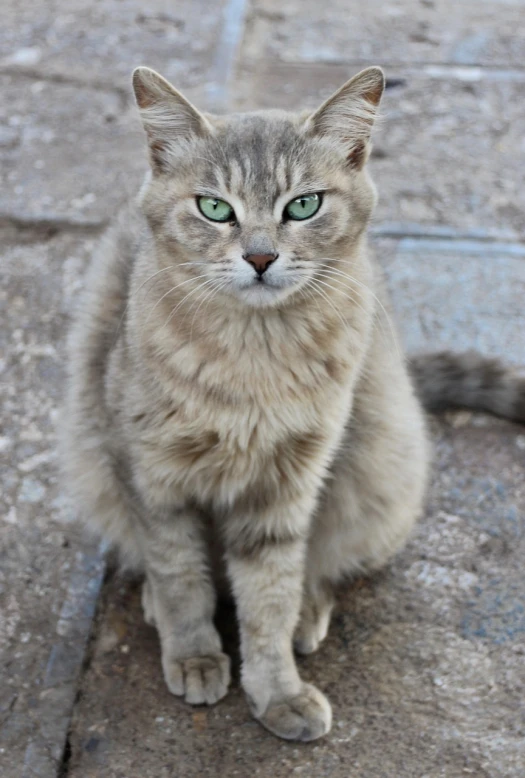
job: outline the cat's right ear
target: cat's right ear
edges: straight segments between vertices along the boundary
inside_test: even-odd
[[[132,80],[135,97],[147,137],[153,174],[165,172],[170,169],[170,153],[189,143],[197,137],[204,137],[212,132],[212,127],[205,117],[181,94],[166,80],[156,72],[146,67],[138,67],[133,73]]]
[[[307,119],[308,130],[314,134],[330,138],[343,147],[346,153],[348,165],[359,170],[366,163],[370,149],[369,140],[385,85],[385,78],[382,70],[378,67],[370,67],[357,74],[321,105],[319,109]]]

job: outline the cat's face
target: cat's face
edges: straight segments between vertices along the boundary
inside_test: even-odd
[[[153,175],[143,203],[153,229],[161,234],[165,245],[173,245],[173,257],[184,257],[184,272],[200,278],[203,291],[227,293],[251,307],[275,306],[296,292],[304,296],[330,282],[326,268],[352,253],[352,246],[363,231],[375,202],[375,191],[364,169],[373,111],[379,101],[384,81],[380,70],[371,69],[348,84],[311,116],[269,111],[220,117],[202,116],[156,74],[141,68],[135,75],[134,86],[150,144]]]

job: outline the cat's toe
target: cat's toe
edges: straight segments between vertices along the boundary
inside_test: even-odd
[[[329,619],[329,613],[324,618],[320,617],[314,618],[311,613],[303,613],[300,621],[296,629],[293,642],[294,648],[297,653],[303,655],[307,655],[316,651],[326,636],[328,631]]]
[[[294,648],[297,653],[303,655],[307,655],[316,651],[327,635],[329,626],[331,609],[327,609],[315,613],[307,612],[302,614],[300,622],[297,627],[294,637]]]
[[[310,684],[303,684],[301,691],[298,695],[291,697],[269,706],[259,720],[272,733],[284,739],[290,740],[309,741],[317,739],[327,734],[331,727],[332,714],[330,704],[326,698],[320,691]]]
[[[304,594],[300,618],[294,636],[294,647],[297,653],[306,655],[315,652],[327,635],[331,616],[335,601],[332,586],[326,582],[314,587],[308,586]]]
[[[175,696],[184,696],[186,702],[196,705],[204,704],[212,705],[226,695],[230,681],[230,659],[224,652],[210,655],[181,659],[173,659],[163,662],[165,679],[169,689]]]
[[[309,634],[297,634],[294,638],[294,648],[296,652],[301,655],[308,655],[315,652],[319,647],[321,641],[315,634],[311,633]]]

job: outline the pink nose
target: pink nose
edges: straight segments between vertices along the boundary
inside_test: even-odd
[[[242,256],[248,263],[252,265],[259,276],[262,276],[271,264],[276,260],[278,255],[272,254],[246,254]]]

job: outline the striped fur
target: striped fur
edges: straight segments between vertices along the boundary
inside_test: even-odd
[[[498,360],[483,357],[474,351],[456,355],[447,351],[434,354],[422,355],[412,358],[409,365],[420,400],[429,411],[437,411],[457,407],[488,412],[501,417],[520,422],[525,422],[525,376],[505,366]]]
[[[140,192],[140,207],[130,207],[113,226],[92,263],[71,335],[68,389],[62,423],[62,461],[67,487],[86,523],[120,550],[124,563],[145,573],[144,616],[159,629],[164,674],[169,690],[194,704],[213,704],[226,693],[231,673],[213,620],[217,587],[226,577],[236,600],[241,632],[242,680],[252,712],[270,731],[286,739],[312,740],[328,732],[331,722],[330,704],[319,690],[300,679],[292,651],[313,652],[327,633],[333,603],[332,586],[349,574],[377,568],[400,548],[422,508],[429,456],[423,413],[415,396],[394,331],[385,325],[388,306],[379,269],[367,250],[365,233],[376,199],[366,167],[370,131],[384,84],[382,72],[375,67],[355,77],[312,115],[270,111],[219,117],[202,115],[155,72],[140,68],[134,75],[134,86],[149,145],[151,172]],[[284,219],[285,205],[301,194],[322,192],[320,211],[304,222]],[[218,197],[231,204],[236,217],[224,223],[211,222],[198,210],[197,196]],[[480,401],[483,394],[463,381],[464,392],[450,389],[451,370],[438,360],[439,387],[450,398]],[[279,254],[260,281],[242,254]],[[491,410],[509,409],[510,382],[500,373],[506,391],[492,393]],[[437,387],[421,368],[416,376],[427,397]]]

